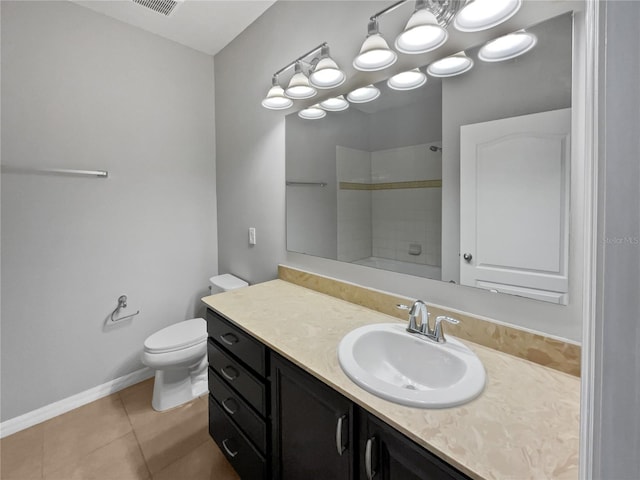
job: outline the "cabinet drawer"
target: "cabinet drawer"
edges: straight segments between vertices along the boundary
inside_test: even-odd
[[[220,375],[223,380],[229,385],[254,408],[263,416],[266,416],[266,387],[263,381],[255,376],[210,339],[208,340],[208,357],[210,368]]]
[[[227,350],[235,355],[261,376],[266,377],[266,347],[262,344],[225,319],[211,310],[207,310],[207,327],[208,335]]]
[[[267,464],[265,459],[255,448],[226,415],[219,405],[210,396],[209,401],[209,432],[212,437],[220,449],[242,479],[258,480],[262,479],[267,480]]]
[[[267,431],[266,422],[248,406],[242,398],[234,391],[215,373],[209,368],[209,390],[214,398],[221,407],[225,410],[227,414],[254,444],[262,454],[266,454],[267,440]]]

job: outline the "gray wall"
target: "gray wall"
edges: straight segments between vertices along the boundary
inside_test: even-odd
[[[287,186],[287,248],[293,251],[337,259],[337,194],[336,149],[337,145],[368,151],[368,128],[366,128],[367,116],[353,108],[317,120],[302,120],[296,113],[286,117],[286,170],[287,180],[306,182],[324,182],[328,185],[323,188],[304,186]]]
[[[213,58],[67,2],[2,2],[2,163],[8,165],[57,168],[108,169],[108,180],[2,173],[2,416],[6,420],[143,368],[139,358],[145,337],[162,327],[202,313],[199,298],[207,292],[207,278],[217,272],[214,133]],[[129,313],[141,308],[142,314],[107,331],[102,326],[122,293],[129,294]]]
[[[381,76],[358,73],[350,66],[364,38],[368,17],[385,5],[379,2],[278,2],[216,56],[216,134],[218,189],[219,262],[221,271],[235,273],[253,283],[276,278],[278,262],[388,291],[425,299],[429,301],[562,337],[579,341],[582,317],[570,316],[565,307],[504,295],[497,295],[474,289],[293,253],[287,253],[285,236],[285,115],[290,112],[267,111],[259,104],[269,88],[271,74],[307,50],[324,41],[329,42],[333,57],[347,73],[351,87],[380,80]],[[404,18],[399,10],[384,18],[381,28],[390,41],[401,30]],[[247,241],[247,228],[257,227],[258,245],[250,247]],[[407,56],[401,56],[399,64],[382,73],[386,75],[407,69]],[[408,5],[407,17],[413,6]]]
[[[595,364],[594,437],[595,446],[593,479],[634,480],[640,478],[640,363],[640,201],[640,93],[640,57],[637,52],[640,41],[640,1],[611,1],[603,3],[601,12],[606,9],[606,17],[600,39],[602,50],[600,84],[600,123],[598,241],[597,289],[596,322],[592,341]]]

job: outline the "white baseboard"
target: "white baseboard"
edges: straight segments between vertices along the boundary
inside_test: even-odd
[[[77,394],[0,423],[0,438],[2,438],[72,410],[119,391],[153,376],[155,371],[146,367],[133,372]]]

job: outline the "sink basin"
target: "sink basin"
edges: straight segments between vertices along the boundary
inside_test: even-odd
[[[355,329],[343,337],[338,348],[339,363],[347,376],[362,388],[382,398],[404,405],[423,408],[440,408],[451,407],[463,404],[475,398],[482,392],[485,382],[485,371],[481,362],[471,350],[459,341],[449,336],[445,343],[440,344],[407,332],[404,324],[394,323],[369,325]]]

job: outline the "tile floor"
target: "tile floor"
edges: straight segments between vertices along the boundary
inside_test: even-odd
[[[155,412],[151,406],[153,378],[0,440],[0,480],[148,480],[237,480],[240,479],[208,435],[207,400],[206,396],[166,412]]]

